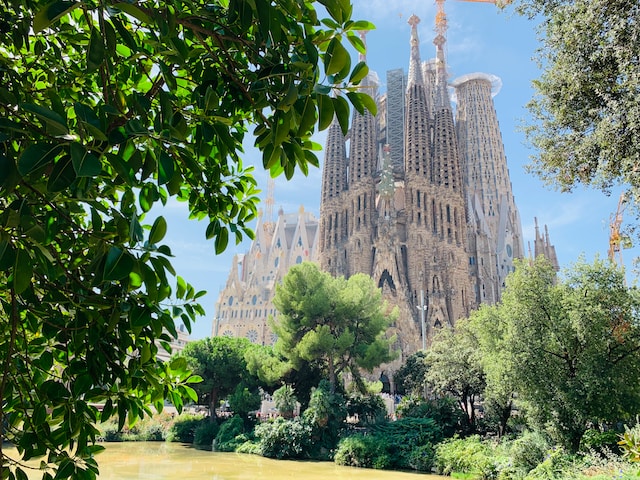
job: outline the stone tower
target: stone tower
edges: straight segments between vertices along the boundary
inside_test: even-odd
[[[330,126],[327,138],[321,197],[318,255],[321,267],[335,275],[350,276],[361,271],[371,275],[382,290],[385,298],[401,310],[393,329],[404,357],[425,346],[436,329],[453,325],[481,302],[497,302],[504,277],[513,268],[512,259],[523,255],[521,227],[511,188],[504,150],[491,95],[495,93],[494,84],[482,75],[470,76],[455,82],[458,109],[455,117],[450,98],[443,35],[435,37],[436,58],[423,63],[420,56],[418,30],[419,18],[410,16],[410,54],[408,76],[397,70],[387,73],[388,89],[379,106],[378,121],[369,114],[354,113],[349,134],[349,156],[345,138],[336,122]],[[376,76],[372,72],[364,83],[377,98]]]

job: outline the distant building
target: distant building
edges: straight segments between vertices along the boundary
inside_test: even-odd
[[[317,259],[316,250],[318,222],[314,215],[300,207],[298,214],[286,214],[281,210],[275,223],[263,219],[261,214],[256,229],[256,236],[248,252],[234,257],[232,267],[225,287],[220,293],[216,308],[216,315],[213,322],[212,336],[222,336],[245,337],[255,343],[270,345],[277,339],[268,326],[269,316],[277,317],[277,313],[272,303],[275,292],[275,287],[282,279],[292,265]]]
[[[492,98],[502,85],[496,76],[477,73],[459,78],[451,84],[457,104],[455,115],[449,92],[443,35],[435,37],[436,59],[421,62],[417,26],[420,20],[414,15],[408,20],[411,26],[409,70],[407,77],[400,69],[387,72],[387,93],[378,99],[378,115],[354,113],[348,138],[343,135],[336,121],[328,128],[320,209],[319,256],[321,268],[335,275],[348,277],[356,273],[365,273],[372,276],[389,302],[400,307],[400,315],[391,332],[397,335],[399,348],[406,355],[426,346],[436,328],[454,325],[458,319],[466,316],[481,303],[494,303],[499,300],[506,276],[513,270],[513,260],[524,256],[521,222],[512,191],[504,148]],[[367,91],[377,98],[378,82],[374,73],[362,81]]]
[[[336,120],[328,128],[322,179],[319,221],[302,210],[295,216],[280,214],[276,225],[258,223],[258,234],[247,255],[235,258],[227,284],[219,298],[212,335],[244,336],[255,342],[270,344],[274,341],[266,320],[276,313],[271,302],[275,287],[290,267],[304,260],[318,260],[322,269],[336,276],[349,277],[357,273],[368,273],[382,290],[384,298],[401,311],[389,334],[395,334],[404,357],[428,345],[436,329],[453,325],[483,303],[498,303],[508,274],[513,271],[515,258],[524,258],[522,226],[512,190],[503,142],[493,101],[501,86],[499,77],[475,72],[448,83],[443,35],[435,37],[436,59],[421,61],[417,26],[420,20],[414,15],[408,20],[411,26],[408,76],[400,69],[387,72],[386,93],[378,95],[379,79],[372,70],[362,84],[378,103],[378,115],[354,112],[349,133],[345,136]],[[554,247],[550,244],[548,233],[542,238],[536,228],[535,250],[557,264]]]

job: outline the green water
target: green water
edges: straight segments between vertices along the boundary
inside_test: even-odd
[[[432,480],[445,478],[440,476],[412,473],[341,467],[329,462],[283,461],[273,460],[253,455],[200,451],[187,446],[173,443],[152,442],[105,443],[106,450],[96,457],[100,467],[100,480],[135,480],[139,479],[170,480],[283,480],[291,479],[314,480]],[[36,472],[28,477],[31,479],[41,478]]]

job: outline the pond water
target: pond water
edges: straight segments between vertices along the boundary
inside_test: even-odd
[[[289,479],[318,480],[431,480],[446,478],[441,476],[402,472],[365,469],[338,466],[331,462],[293,461],[273,460],[254,455],[201,451],[182,444],[158,442],[105,443],[106,450],[96,457],[100,467],[100,480],[175,480],[285,480]],[[30,475],[30,479],[40,478],[40,475]]]

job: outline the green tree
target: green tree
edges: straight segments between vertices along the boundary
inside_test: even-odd
[[[610,263],[597,260],[592,264],[579,262],[566,272],[562,280],[557,280],[553,267],[541,257],[531,265],[523,261],[509,277],[500,308],[500,317],[504,323],[504,340],[498,344],[507,352],[501,360],[511,364],[506,367],[513,372],[508,381],[513,382],[520,401],[525,401],[530,417],[541,426],[551,425],[551,433],[569,449],[577,451],[582,436],[590,424],[609,423],[632,418],[640,407],[640,295],[636,288],[626,288],[623,272]]]
[[[476,339],[464,329],[456,325],[456,330],[444,328],[437,332],[427,353],[425,360],[427,366],[426,383],[436,395],[443,396],[451,396],[456,399],[460,408],[465,414],[468,427],[473,431],[476,427],[476,414],[474,405],[481,395],[485,386],[485,378],[477,345]]]
[[[276,350],[291,362],[295,370],[305,362],[313,362],[323,369],[331,386],[331,393],[335,392],[337,380],[342,372],[349,371],[355,379],[360,376],[359,369],[371,370],[381,364],[392,360],[395,356],[391,349],[393,339],[386,338],[385,332],[390,323],[390,318],[385,312],[386,308],[382,303],[380,291],[370,277],[359,273],[346,280],[342,277],[334,278],[329,274],[321,271],[314,263],[303,263],[292,268],[277,287],[274,303],[279,313],[277,322],[273,322],[273,327],[278,336]]]
[[[398,393],[410,395],[418,395],[424,397],[425,393],[425,376],[427,372],[427,366],[425,360],[426,355],[424,351],[418,351],[408,357],[405,362],[393,375],[396,390]]]
[[[286,384],[274,391],[273,398],[275,405],[278,411],[283,418],[293,418],[297,405],[297,399],[293,388],[289,385]]]
[[[640,14],[640,5],[633,0],[522,0],[516,3],[519,12],[541,22],[541,45],[538,51],[539,62],[544,70],[541,77],[533,83],[536,93],[528,106],[533,117],[526,130],[529,139],[536,149],[530,169],[549,182],[568,192],[578,184],[591,185],[608,192],[613,185],[621,184],[627,187],[633,199],[639,200],[640,177],[638,170],[640,123],[640,79],[637,74],[640,64],[637,53],[640,49],[640,28],[637,19]]]
[[[187,343],[179,356],[185,359],[190,369],[202,378],[202,382],[194,386],[200,402],[207,405],[212,419],[216,418],[216,409],[219,405],[219,401],[225,399],[234,392],[240,384],[243,388],[257,389],[256,379],[249,373],[244,356],[247,351],[253,347],[251,343],[247,338],[224,337],[210,337]]]
[[[503,318],[504,310],[498,305],[482,305],[479,309],[473,312],[467,322],[460,323],[476,340],[486,384],[482,394],[485,422],[490,426],[495,426],[499,437],[503,436],[506,432],[508,423],[515,405],[515,387],[516,373],[513,362],[509,361],[511,353],[505,344],[507,335],[506,329],[508,324]]]
[[[214,239],[216,252],[222,252],[230,239],[252,234],[246,225],[256,215],[257,193],[251,171],[242,164],[242,144],[250,127],[269,173],[291,177],[297,167],[304,173],[318,162],[310,139],[317,126],[325,129],[336,115],[346,132],[350,102],[360,111],[376,109],[373,101],[356,86],[368,71],[363,62],[353,65],[342,41],[365,51],[356,31],[373,27],[367,22],[352,21],[349,0],[322,0],[329,18],[320,23],[314,2],[214,0],[155,0],[144,2],[49,0],[10,0],[3,2],[0,23],[0,317],[0,439],[15,442],[23,460],[50,453],[46,461],[53,467],[44,477],[95,477],[95,422],[118,414],[120,422],[144,415],[150,402],[161,408],[165,396],[180,408],[183,396],[193,395],[180,364],[162,365],[155,361],[156,341],[168,341],[175,332],[174,317],[180,317],[187,327],[203,311],[196,301],[200,294],[175,274],[169,246],[162,243],[168,224],[162,216],[145,223],[145,213],[172,198],[185,202],[191,217],[208,221],[207,237]],[[338,86],[348,97],[330,95]],[[3,471],[8,462],[0,444]]]

